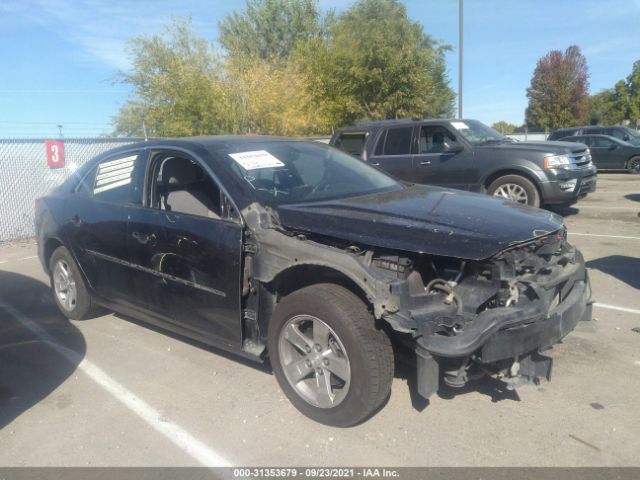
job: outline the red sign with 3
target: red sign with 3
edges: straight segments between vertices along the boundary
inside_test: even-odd
[[[59,140],[45,140],[45,147],[46,151],[47,165],[52,168],[64,167],[65,163],[64,152],[64,142]]]

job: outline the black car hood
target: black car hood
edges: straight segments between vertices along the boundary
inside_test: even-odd
[[[311,233],[371,246],[390,249],[475,260],[486,259],[514,244],[527,241],[558,230],[563,226],[563,219],[550,212],[518,204],[505,199],[485,195],[421,185],[414,185],[398,191],[303,204],[283,205],[276,207],[281,226],[295,231]]]

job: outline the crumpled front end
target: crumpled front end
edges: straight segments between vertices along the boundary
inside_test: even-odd
[[[418,390],[426,398],[437,390],[440,375],[449,386],[461,386],[474,376],[486,373],[496,375],[513,387],[522,382],[537,382],[539,378],[551,378],[551,359],[539,354],[553,345],[574,329],[579,320],[591,320],[590,285],[582,254],[566,241],[566,233],[563,229],[549,235],[506,250],[485,261],[477,262],[434,259],[428,268],[414,268],[403,283],[396,284],[400,310],[386,317],[394,325],[412,325],[418,364]],[[425,274],[432,278],[423,283]]]

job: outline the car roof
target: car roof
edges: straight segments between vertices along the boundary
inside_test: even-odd
[[[214,147],[231,143],[238,145],[247,145],[268,141],[297,142],[309,142],[312,140],[272,136],[250,135],[221,135],[217,136],[206,136],[184,137],[153,139],[128,144],[106,151],[98,157],[115,154],[122,151],[127,151],[144,148],[146,149],[159,147],[160,148],[176,147],[187,148],[196,146],[208,149]]]
[[[464,121],[470,121],[468,119],[436,118],[404,118],[400,119],[374,120],[370,120],[355,122],[354,124],[345,126],[338,129],[336,131],[362,130],[386,127],[386,126],[405,125],[410,125],[418,123],[431,122],[441,122]]]

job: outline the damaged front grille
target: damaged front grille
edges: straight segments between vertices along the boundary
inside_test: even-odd
[[[406,274],[406,280],[399,288],[406,288],[409,292],[397,292],[404,297],[402,305],[407,307],[398,315],[412,325],[416,335],[429,337],[434,336],[456,337],[480,323],[491,323],[487,318],[493,319],[504,328],[533,321],[537,318],[548,316],[550,311],[558,307],[571,291],[574,285],[577,270],[584,268],[583,264],[576,261],[576,250],[566,241],[566,231],[563,229],[532,241],[512,247],[483,262],[475,262],[440,258],[427,260],[415,259],[411,264],[412,270]]]

